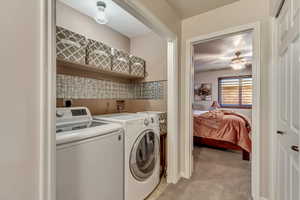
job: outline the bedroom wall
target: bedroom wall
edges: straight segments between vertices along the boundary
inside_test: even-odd
[[[260,154],[261,164],[260,169],[261,176],[260,180],[261,190],[261,196],[267,198],[269,197],[269,149],[270,144],[269,129],[269,95],[268,74],[271,58],[271,33],[270,29],[271,27],[269,13],[269,0],[241,0],[229,5],[186,19],[182,21],[182,34],[181,75],[180,80],[181,100],[181,117],[187,112],[185,109],[185,94],[187,87],[185,77],[186,53],[186,43],[189,39],[203,35],[224,30],[229,28],[251,23],[260,22],[261,24],[261,71],[261,97],[260,101],[261,107],[261,126],[260,135],[261,133],[260,142],[261,150]],[[181,134],[181,147],[184,147],[185,124],[180,128]],[[184,163],[184,151],[181,151],[181,163]],[[184,164],[180,167],[184,169]],[[181,119],[182,122],[185,119]]]
[[[234,70],[230,69],[211,71],[201,72],[195,73],[195,77],[194,82],[195,87],[199,86],[203,83],[212,83],[212,101],[195,101],[193,107],[194,109],[201,110],[208,110],[212,104],[213,101],[218,101],[218,78],[220,77],[233,76],[245,75],[249,75],[253,74],[251,68],[247,68],[244,70]],[[252,110],[250,109],[233,109],[231,108],[227,110],[232,110],[242,114],[246,116],[251,120],[252,116]]]

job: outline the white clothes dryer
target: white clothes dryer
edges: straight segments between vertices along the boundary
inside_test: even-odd
[[[125,193],[125,200],[143,200],[154,190],[159,183],[160,161],[160,155],[159,151],[160,145],[159,128],[155,122],[157,119],[149,117],[147,114],[125,113],[126,114],[117,114],[94,116],[94,119],[120,123],[124,126],[125,148]]]

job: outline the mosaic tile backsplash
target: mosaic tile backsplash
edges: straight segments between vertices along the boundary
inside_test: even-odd
[[[115,81],[107,80],[100,80],[82,77],[59,74],[57,76],[57,98],[83,99],[163,99],[167,81],[160,81],[137,83],[123,83]]]

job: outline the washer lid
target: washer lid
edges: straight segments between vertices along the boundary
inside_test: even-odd
[[[122,122],[127,121],[140,119],[144,119],[148,116],[145,114],[129,113],[120,113],[116,114],[112,114],[104,115],[93,116],[94,119],[110,121],[118,121]]]
[[[87,128],[79,128],[67,131],[63,131],[59,132],[56,133],[56,144],[59,145],[67,143],[69,143],[86,139],[100,136],[112,133],[113,132],[120,131],[124,130],[121,124],[113,123],[105,123],[97,121],[93,121],[94,124],[102,124],[99,126],[95,126]],[[81,125],[84,126],[86,125]]]
[[[96,127],[98,126],[107,125],[107,122],[95,121],[87,121],[85,122],[76,123],[72,123],[57,125],[56,128],[56,133],[59,133],[69,131],[79,130],[83,129]]]

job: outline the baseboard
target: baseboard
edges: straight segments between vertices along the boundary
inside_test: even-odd
[[[268,200],[268,199],[264,197],[260,197],[260,200]]]
[[[269,200],[267,198],[263,197],[257,197],[259,198],[257,200]],[[254,197],[250,197],[249,200],[256,200]]]
[[[181,177],[181,173],[177,174],[176,176],[170,177],[169,177],[167,173],[167,183],[170,183],[175,184],[179,181],[182,176]]]
[[[185,178],[186,178],[185,175],[185,174],[182,170],[180,173],[180,177]]]
[[[175,177],[174,181],[174,185],[175,183],[176,185],[181,178],[180,174],[179,173],[177,177]]]
[[[180,173],[180,177],[186,179],[190,179],[191,177],[186,175],[186,173],[182,171]]]

